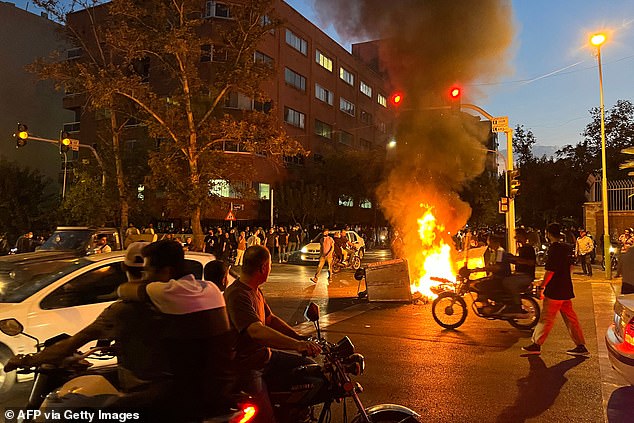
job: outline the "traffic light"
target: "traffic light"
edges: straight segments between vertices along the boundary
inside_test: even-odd
[[[450,88],[449,93],[449,99],[452,109],[459,110],[460,110],[461,99],[462,93],[462,89],[458,86],[455,85]]]
[[[14,136],[16,140],[16,148],[19,148],[25,146],[27,142],[28,137],[29,137],[27,125],[22,124],[18,123],[17,130]]]
[[[70,147],[71,141],[67,132],[64,131],[60,133],[59,147],[60,153],[67,153]]]
[[[507,171],[508,181],[509,197],[513,198],[518,195],[520,185],[520,181],[518,179],[520,175],[519,169],[511,169]]]
[[[393,107],[400,107],[402,103],[404,98],[403,93],[399,92],[396,92],[391,95],[389,99],[390,103]]]

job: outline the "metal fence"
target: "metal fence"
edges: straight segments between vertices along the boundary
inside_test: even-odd
[[[629,179],[627,180],[618,180],[612,181],[608,180],[608,211],[630,211],[634,210],[634,179]],[[589,195],[588,201],[593,202],[602,202],[602,191],[600,178],[597,178],[592,185]]]

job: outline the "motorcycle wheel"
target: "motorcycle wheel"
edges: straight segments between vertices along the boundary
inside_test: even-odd
[[[463,298],[451,292],[443,292],[432,302],[432,315],[437,324],[447,329],[455,329],[462,325],[466,319],[467,315],[467,306]]]
[[[371,416],[370,415],[372,423],[419,423],[422,421],[420,419],[405,412],[396,410],[384,410]],[[361,423],[362,421],[361,417],[358,414],[352,422],[353,423]]]
[[[359,269],[361,265],[361,259],[357,256],[356,256],[352,258],[352,268],[355,270]]]
[[[14,371],[7,373],[3,371],[4,366],[13,355],[2,345],[2,348],[0,348],[0,365],[3,367],[0,370],[0,400],[3,400],[4,398],[12,388],[15,384],[16,380],[16,372]]]
[[[539,266],[544,266],[545,264],[545,258],[543,253],[538,253],[536,257],[536,265]]]
[[[525,318],[517,319],[513,319],[508,321],[512,326],[518,329],[524,330],[528,330],[534,328],[540,320],[541,310],[538,303],[535,298],[528,296],[521,296],[521,303],[522,309],[526,310],[529,314]]]

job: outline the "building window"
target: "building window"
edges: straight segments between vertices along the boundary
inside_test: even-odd
[[[370,200],[366,199],[365,199],[359,203],[360,208],[369,209],[373,208],[372,207],[372,204]]]
[[[138,143],[139,142],[135,139],[131,139],[129,140],[125,140],[125,151],[129,153],[133,153],[135,152],[137,148],[136,147]]]
[[[363,150],[370,151],[372,147],[372,145],[371,141],[363,139],[361,139],[360,142],[360,146]]]
[[[257,50],[254,54],[254,62],[257,63],[273,66],[273,58]]]
[[[270,198],[270,184],[264,183],[259,183],[258,186],[258,195],[260,200],[269,200]]]
[[[215,1],[207,1],[205,5],[205,10],[204,17],[208,18],[212,17],[225,18],[231,18],[230,12],[230,8],[227,4]]]
[[[83,51],[81,47],[77,47],[77,48],[68,49],[67,52],[67,59],[70,60],[76,59],[81,57],[83,53]]]
[[[285,68],[285,79],[286,83],[304,92],[306,88],[306,78],[303,76],[295,72],[288,68]]]
[[[355,116],[355,105],[351,102],[341,97],[340,100],[340,110],[345,113],[351,116]]]
[[[387,98],[384,96],[380,94],[377,95],[377,100],[378,104],[379,104],[384,107],[387,107]]]
[[[307,42],[288,29],[286,29],[286,43],[288,44],[304,55],[307,55]]]
[[[370,125],[373,123],[373,119],[372,114],[364,110],[361,110],[360,113],[360,118],[362,123]]]
[[[386,126],[385,122],[378,120],[376,124],[377,129],[382,133],[386,133]]]
[[[354,85],[354,76],[353,74],[342,67],[340,67],[340,79],[341,79],[345,82],[350,85]]]
[[[272,101],[267,101],[263,102],[255,100],[253,103],[253,110],[255,110],[259,112],[267,113],[267,114],[271,112],[272,106]]]
[[[316,82],[315,87],[315,97],[320,100],[330,105],[333,105],[334,101],[334,93],[324,88]]]
[[[316,62],[324,68],[329,71],[332,72],[333,68],[333,63],[331,59],[318,50],[316,50]]]
[[[290,108],[285,107],[284,118],[285,116],[285,122],[289,123],[289,124],[299,128],[304,129],[305,125],[305,114]]]
[[[218,45],[213,45],[212,48],[212,61],[215,62],[226,62],[228,58],[228,54],[227,51],[224,46]]]
[[[324,122],[317,120],[315,120],[315,134],[322,137],[329,139],[332,139],[332,126]]]
[[[352,207],[354,206],[354,202],[352,198],[352,197],[346,195],[342,195],[339,197],[338,204],[341,206],[348,207]]]
[[[245,181],[235,181],[229,184],[229,181],[222,179],[211,179],[208,184],[209,188],[209,196],[215,196],[227,198],[242,198],[246,192],[248,192],[250,188],[250,183]]]
[[[352,146],[353,142],[353,138],[354,139],[352,134],[345,131],[341,131],[339,134],[339,142],[346,145],[351,146]]]
[[[224,103],[224,107],[227,108],[234,109],[238,109],[239,107],[239,94],[235,92],[231,92],[226,95],[225,94]]]
[[[210,62],[212,59],[212,45],[210,44],[203,44],[205,45],[201,45],[200,63],[201,62]]]
[[[360,91],[367,96],[371,98],[372,96],[372,90],[371,86],[367,85],[364,81],[361,81],[360,84]]]

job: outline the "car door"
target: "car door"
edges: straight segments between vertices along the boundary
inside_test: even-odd
[[[30,311],[27,320],[26,331],[42,341],[61,333],[74,334],[95,320],[100,313],[117,298],[116,290],[119,285],[128,280],[121,266],[122,257],[89,266],[64,278],[60,282],[53,285],[35,302]]]

